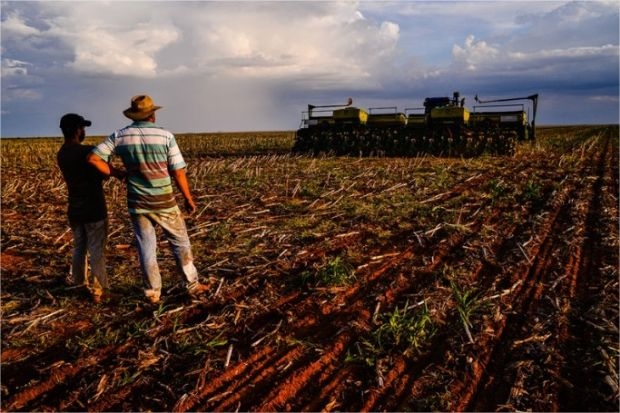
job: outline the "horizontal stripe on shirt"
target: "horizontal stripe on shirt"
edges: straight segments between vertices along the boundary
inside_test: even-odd
[[[157,196],[151,195],[141,195],[133,193],[127,193],[127,204],[130,209],[138,209],[157,210],[173,208],[177,205],[174,196],[171,194]]]
[[[115,132],[109,136],[100,144],[94,148],[93,152],[107,162],[114,153],[120,157],[127,171],[127,194],[129,211],[133,213],[160,212],[172,211],[177,207],[173,192],[172,183],[169,171],[181,169],[187,167],[173,134],[166,130],[150,122],[139,121]]]
[[[123,140],[122,146],[118,146],[116,150],[116,154],[123,158],[131,159],[133,164],[165,163],[172,170],[186,167],[178,146],[176,146],[167,150],[165,145],[146,144],[141,146],[139,145],[126,145]]]

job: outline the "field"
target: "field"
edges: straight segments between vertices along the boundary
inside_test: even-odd
[[[618,126],[539,127],[537,143],[520,145],[515,156],[466,159],[430,157],[400,158],[309,157],[290,154],[293,133],[178,135],[198,209],[187,221],[199,272],[212,286],[212,293],[201,300],[192,300],[178,288],[172,256],[162,240],[159,251],[165,294],[159,308],[144,304],[137,256],[125,204],[123,184],[113,179],[105,184],[110,216],[108,266],[115,296],[109,303],[95,304],[64,284],[71,256],[71,235],[65,218],[66,189],[54,160],[62,139],[1,140],[2,203],[1,287],[1,407],[3,411],[546,411],[619,411]]]

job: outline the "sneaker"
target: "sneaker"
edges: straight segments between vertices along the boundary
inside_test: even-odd
[[[95,303],[101,303],[103,299],[104,293],[105,292],[101,289],[99,288],[89,288],[90,292],[92,298]]]
[[[148,303],[151,304],[159,304],[160,302],[160,297],[154,296],[148,296],[150,297],[146,297]]]
[[[119,297],[117,294],[114,294],[107,290],[104,290],[101,294],[97,295],[93,295],[93,300],[96,304],[103,303],[110,303],[113,301],[117,301]]]
[[[151,304],[159,304],[160,302],[160,294],[155,292],[148,292],[146,295],[146,300]]]
[[[195,298],[210,291],[210,286],[196,282],[189,287],[188,290],[189,295]]]

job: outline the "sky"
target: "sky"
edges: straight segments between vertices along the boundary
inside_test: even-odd
[[[175,133],[296,130],[308,105],[341,104],[351,97],[358,108],[395,107],[399,110],[422,106],[425,97],[450,97],[457,90],[471,110],[476,95],[483,100],[523,97],[539,93],[536,125],[619,123],[619,1],[348,1],[254,1],[1,1],[1,137],[60,136],[59,117],[68,112],[79,113],[94,123],[86,132],[90,135],[106,135],[132,122],[122,115],[134,95],[147,94],[162,108],[157,113],[157,123]],[[527,99],[525,109],[532,115]]]

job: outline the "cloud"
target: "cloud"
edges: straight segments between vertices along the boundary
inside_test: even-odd
[[[271,4],[247,2],[238,4],[238,8],[225,7],[223,3],[197,14],[187,23],[196,48],[195,66],[220,75],[280,79],[317,79],[317,87],[328,88],[338,83],[355,83],[353,79],[366,79],[369,75],[369,70],[394,49],[398,36],[399,28],[389,22],[376,22],[367,20],[359,11],[354,2],[286,3]]]
[[[458,66],[467,68],[469,70],[475,70],[479,64],[487,65],[495,61],[500,53],[498,49],[489,45],[484,41],[474,42],[474,35],[469,35],[465,41],[464,48],[454,44],[452,51],[453,63]]]
[[[477,71],[488,70],[505,72],[507,70],[519,71],[526,70],[531,71],[542,70],[546,68],[560,66],[579,64],[585,69],[593,70],[602,63],[606,63],[606,67],[620,57],[620,50],[617,45],[607,44],[599,46],[575,47],[545,49],[528,52],[517,51],[513,52],[500,49],[489,45],[484,41],[476,42],[473,35],[469,35],[462,46],[454,45],[452,53],[453,61],[453,67],[465,68],[471,71]]]
[[[96,2],[40,2],[40,28],[34,27],[34,22],[25,19],[19,10],[8,12],[8,17],[3,22],[2,33],[11,40],[28,46],[24,55],[34,59],[46,54],[46,45],[53,44],[65,52],[53,63],[80,72],[90,74],[117,75],[152,77],[157,74],[156,53],[180,37],[178,32],[164,23],[155,21],[135,22],[128,24],[121,19],[111,18],[115,13],[122,14],[127,3],[107,4]],[[16,48],[12,46],[11,51],[16,53]]]
[[[128,30],[117,30],[100,24],[88,30],[63,33],[63,39],[74,49],[75,59],[67,65],[79,72],[146,77],[153,77],[157,75],[158,64],[156,58],[157,52],[178,39],[179,33],[173,28],[157,26],[146,23],[134,25]]]
[[[20,101],[26,106],[39,98],[41,115],[51,117],[49,123],[56,125],[56,114],[46,114],[50,107],[61,110],[96,104],[102,119],[96,125],[119,123],[120,106],[125,106],[133,93],[148,93],[166,101],[165,121],[177,130],[238,129],[297,127],[299,113],[307,103],[338,102],[351,95],[362,106],[394,105],[413,106],[427,96],[451,94],[453,90],[497,96],[539,91],[556,96],[573,91],[593,90],[593,103],[618,94],[618,2],[560,2],[332,1],[230,1],[142,2],[90,1],[56,2],[2,2],[2,96],[4,125],[24,125],[16,118]]]
[[[7,58],[3,58],[1,62],[1,71],[2,77],[23,76],[28,75],[28,69],[29,63],[25,62],[19,60]]]
[[[368,68],[376,65],[393,51],[399,35],[399,27],[393,23],[368,21],[359,11],[355,2],[293,3],[240,2],[232,4],[225,2],[160,2],[155,10],[148,2],[119,3],[113,2],[44,2],[39,4],[40,18],[46,27],[39,29],[20,16],[20,11],[8,11],[9,16],[3,21],[3,34],[27,43],[35,38],[54,42],[67,51],[65,66],[78,72],[114,76],[129,76],[150,77],[191,72],[233,76],[280,77],[306,77],[331,78],[334,82],[369,76]],[[33,55],[36,48],[30,47]]]
[[[19,12],[15,12],[13,13],[9,13],[2,21],[3,36],[5,36],[10,40],[17,40],[30,37],[31,36],[36,36],[40,34],[40,31],[35,28],[28,25],[21,17]]]

